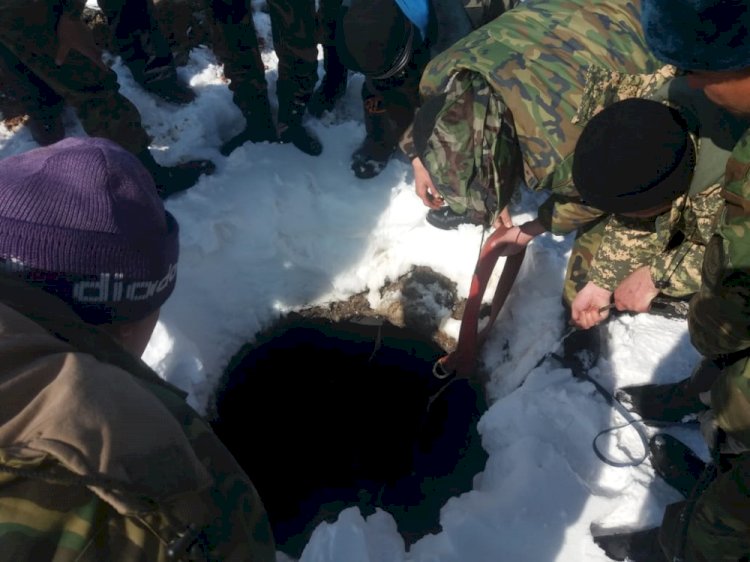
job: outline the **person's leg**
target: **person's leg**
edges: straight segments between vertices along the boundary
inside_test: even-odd
[[[28,118],[25,124],[29,129],[34,140],[41,146],[52,144],[64,138],[65,131],[62,119],[62,112],[64,108],[63,100],[57,94],[20,62],[16,56],[0,43],[0,110],[6,118],[26,115]]]
[[[134,78],[144,89],[161,97],[167,101],[180,104],[188,103],[194,100],[195,96],[194,92],[178,78],[174,59],[169,44],[155,19],[154,13],[153,0],[97,0],[106,17],[110,28],[115,49],[131,71]]]
[[[335,47],[336,25],[342,0],[320,0],[319,9],[317,15],[318,23],[319,41],[323,47],[323,60],[324,74],[320,85],[313,94],[308,106],[308,112],[315,117],[319,117],[326,111],[331,111],[337,102],[344,94],[346,90],[348,73],[347,69],[340,60]]]
[[[660,541],[667,556],[680,556],[687,562],[746,561],[750,560],[750,453],[744,453],[730,458],[725,458],[724,466],[717,477],[700,495],[695,503],[685,502],[667,510],[660,532]],[[687,517],[687,525],[683,524]]]
[[[227,141],[221,148],[222,154],[227,155],[246,142],[276,141],[277,136],[271,113],[265,69],[260,52],[260,47],[249,0],[216,0],[205,2],[211,15],[210,24],[214,51],[217,57],[224,65],[224,74],[229,80],[229,87],[233,94],[233,101],[241,111],[246,121],[245,129]]]
[[[208,161],[197,160],[171,167],[164,167],[157,164],[148,148],[150,140],[142,124],[139,112],[129,100],[120,94],[116,74],[110,69],[104,70],[76,51],[71,51],[62,65],[56,65],[55,58],[57,47],[57,27],[58,17],[53,8],[44,3],[31,2],[18,9],[0,22],[0,42],[10,51],[38,78],[44,82],[69,105],[75,108],[87,135],[107,138],[116,142],[137,156],[152,174],[161,193],[166,195],[189,188],[196,182],[201,174],[213,172],[214,164]]]
[[[279,108],[278,113],[278,129],[280,142],[291,143],[304,152],[311,155],[318,155],[323,151],[319,138],[302,125],[302,121],[316,83],[318,66],[315,4],[313,0],[269,0],[268,4],[272,25],[274,48],[278,58],[278,75],[276,88]]]

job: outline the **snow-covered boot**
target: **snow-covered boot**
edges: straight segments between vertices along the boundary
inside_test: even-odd
[[[363,142],[356,151],[352,154],[351,167],[356,177],[363,179],[369,179],[378,175],[386,166],[397,147],[398,139],[393,122],[386,111],[385,101],[381,95],[368,95],[363,91],[363,104],[365,115],[366,136]]]
[[[378,175],[387,165],[396,147],[393,145],[386,145],[368,136],[364,140],[358,149],[352,154],[351,167],[356,177],[363,179],[369,179]]]
[[[291,143],[300,150],[305,153],[314,156],[321,155],[323,148],[319,138],[302,124],[302,119],[306,109],[304,104],[296,100],[290,103],[282,105],[280,100],[278,119],[279,142],[284,143]]]
[[[657,434],[650,439],[649,446],[651,461],[656,473],[671,486],[679,491],[684,497],[688,498],[700,479],[706,465],[694,452],[683,443],[669,434]]]
[[[147,149],[136,155],[153,177],[159,195],[163,200],[174,194],[188,189],[194,185],[202,174],[210,175],[215,169],[215,164],[207,160],[192,160],[172,166],[162,166],[156,162]]]

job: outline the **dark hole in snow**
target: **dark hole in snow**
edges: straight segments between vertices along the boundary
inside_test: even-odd
[[[444,352],[437,344],[389,322],[330,321],[292,316],[239,352],[226,371],[215,401],[214,428],[253,480],[267,508],[279,550],[297,558],[320,521],[334,521],[341,509],[358,505],[365,517],[379,507],[392,514],[407,545],[429,533],[439,531],[439,510],[449,498],[471,489],[473,477],[483,469],[487,457],[476,430],[476,422],[486,406],[481,388],[465,380],[452,380],[427,408],[429,398],[447,383],[432,376],[432,365]]]

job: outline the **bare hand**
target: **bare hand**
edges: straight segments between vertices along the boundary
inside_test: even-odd
[[[637,269],[621,282],[614,292],[614,302],[617,309],[621,311],[628,311],[637,313],[646,312],[650,309],[651,302],[658,295],[659,291],[656,287],[651,277],[650,269],[647,265]]]
[[[55,58],[55,62],[58,66],[62,66],[67,58],[71,50],[77,51],[92,61],[95,65],[103,70],[107,69],[106,65],[102,62],[101,51],[95,42],[91,31],[80,19],[74,18],[67,14],[62,14],[59,20],[57,28],[58,47]]]
[[[601,288],[592,282],[588,282],[586,286],[576,295],[571,305],[571,320],[572,324],[582,329],[589,329],[598,324],[607,318],[609,314],[609,310],[601,310],[609,305],[612,297],[612,292],[606,289]]]
[[[507,206],[501,210],[493,223],[493,228],[497,229],[502,227],[508,229],[513,227],[513,222],[509,211]]]
[[[412,160],[412,164],[415,181],[415,192],[425,205],[431,209],[440,209],[444,204],[444,200],[434,185],[430,175],[419,158],[417,157]]]

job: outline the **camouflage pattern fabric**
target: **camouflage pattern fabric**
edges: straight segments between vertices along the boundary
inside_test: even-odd
[[[113,37],[113,43],[133,74],[135,80],[141,84],[168,79],[177,79],[173,56],[169,45],[154,18],[153,0],[97,0],[98,5],[105,14]]]
[[[249,121],[270,130],[274,129],[272,122],[265,71],[253,18],[250,0],[204,0],[210,17],[212,48],[216,56],[224,65],[224,74],[230,80],[229,87],[233,94],[233,101]]]
[[[735,146],[727,165],[723,193],[726,205],[719,215],[717,228],[707,248],[703,264],[701,290],[691,299],[688,323],[692,343],[705,356],[719,359],[726,364],[711,390],[711,405],[718,424],[729,436],[750,447],[750,312],[750,246],[747,241],[750,230],[750,129]],[[730,461],[731,469],[719,477],[698,500],[688,528],[686,560],[704,562],[739,560],[747,558],[750,548],[750,453],[744,453]]]
[[[702,354],[713,357],[741,352],[750,348],[750,246],[747,242],[750,230],[750,130],[737,144],[726,167],[726,176],[722,194],[726,202],[725,207],[719,217],[716,233],[709,243],[702,269],[703,283],[700,293],[693,298],[689,318],[691,341]]]
[[[20,0],[0,0],[0,43],[11,53],[31,72],[45,83],[70,106],[74,107],[87,134],[111,139],[136,155],[149,147],[149,139],[141,124],[140,115],[134,105],[120,93],[116,75],[113,71],[100,69],[84,56],[72,50],[63,65],[59,66],[54,62],[57,46],[56,28],[59,15],[63,10],[78,18],[84,2],[70,4],[55,0],[39,0],[31,2]]]
[[[419,82],[425,67],[431,58],[448,48],[472,29],[477,28],[494,19],[517,4],[519,0],[431,0],[430,7],[436,23],[433,32],[422,45],[416,48],[406,69],[393,78],[382,80],[376,80],[366,77],[362,90],[362,96],[365,106],[365,122],[369,137],[386,146],[400,146],[401,150],[411,159],[417,156],[410,128],[416,111],[420,103]],[[367,120],[379,118],[366,110],[369,103],[377,103],[383,107],[386,123],[380,136],[369,135],[371,130],[377,134],[381,132],[376,123],[371,123]],[[462,16],[466,19],[465,25],[459,25],[456,19],[457,15]]]
[[[713,467],[715,474],[704,474],[692,496],[687,500],[667,506],[659,533],[659,542],[667,560],[682,560],[686,562],[740,562],[747,559],[750,548],[750,496],[747,489],[748,476],[750,472],[750,453],[721,457]]]
[[[713,232],[713,223],[722,203],[718,184],[692,197],[686,195],[678,198],[674,201],[670,210],[654,219],[632,219],[620,216],[609,216],[596,223],[596,227],[583,230],[577,238],[569,260],[564,291],[565,302],[571,302],[577,292],[589,281],[612,292],[629,275],[641,266],[649,266],[652,278],[662,294],[670,297],[681,298],[687,297],[698,291],[701,281],[700,271],[706,245]]]
[[[491,86],[493,93],[510,110],[524,161],[527,181],[532,188],[546,188],[565,195],[576,195],[570,176],[570,159],[581,129],[573,120],[581,103],[587,74],[590,68],[598,66],[629,74],[652,73],[663,66],[650,54],[641,35],[638,2],[622,0],[528,0],[462,39],[429,63],[422,77],[419,89],[423,99],[444,94],[454,79],[466,72],[476,74]],[[452,198],[465,196],[467,185],[452,185],[440,178],[432,178],[454,191]],[[491,186],[497,194],[500,186]]]
[[[271,19],[274,49],[278,57],[278,69],[277,92],[280,111],[294,103],[305,107],[312,95],[317,80],[318,56],[317,46],[319,34],[317,30],[317,19],[314,0],[267,0]],[[282,116],[278,120],[283,122]]]
[[[750,347],[750,246],[747,242],[750,229],[750,129],[736,146],[727,165],[724,187],[721,193],[725,200],[725,206],[718,219],[718,226],[707,248],[702,270],[702,287],[691,301],[688,322],[692,344],[707,357],[729,357],[731,364],[723,372],[712,389],[712,406],[720,427],[747,446],[750,446],[750,369],[747,363]],[[740,361],[731,361],[738,357]]]
[[[70,355],[77,353],[92,364],[106,365],[101,372],[103,379],[118,374],[121,389],[125,383],[142,397],[137,406],[143,412],[163,411],[166,418],[152,432],[156,434],[171,426],[184,435],[170,443],[188,442],[188,450],[179,449],[184,465],[158,451],[142,450],[135,456],[114,448],[107,454],[107,462],[120,456],[128,470],[117,479],[75,470],[62,462],[69,456],[63,446],[41,455],[19,443],[2,442],[0,456],[0,561],[24,560],[79,561],[160,561],[168,559],[167,548],[171,544],[176,552],[172,560],[213,560],[267,562],[275,561],[275,547],[264,505],[243,470],[205,422],[184,400],[184,394],[161,379],[142,362],[125,351],[103,332],[84,324],[58,299],[9,276],[0,276],[3,325],[30,330],[25,341],[34,343],[36,352],[67,354],[69,360],[52,363],[58,371],[84,364]],[[6,362],[2,382],[20,390],[31,384],[43,388],[60,377],[37,376],[43,364],[38,354],[35,370],[6,370],[9,363],[20,367],[17,354]],[[29,393],[5,397],[15,401],[0,425],[0,433],[8,440],[8,424],[17,422],[11,431],[22,430],[23,419],[11,417],[16,407],[22,408]],[[106,394],[106,386],[80,372],[69,380],[90,381],[91,386]],[[90,448],[96,452],[100,441],[114,445],[114,436],[93,434]],[[143,429],[131,420],[123,426],[119,437],[135,434]],[[110,427],[118,412],[101,421],[102,426]],[[195,475],[188,466],[201,467],[202,475]],[[40,405],[41,392],[29,395]],[[62,434],[74,435],[71,429],[62,428]],[[79,407],[79,418],[90,410]],[[88,445],[75,449],[80,456]],[[141,439],[132,444],[140,448]]]
[[[449,85],[446,95],[424,147],[421,151],[423,163],[436,183],[436,187],[452,210],[461,215],[471,210],[482,215],[493,215],[506,206],[521,179],[519,148],[511,113],[499,97],[492,94],[491,88],[484,79],[474,73],[463,72],[456,75]],[[465,190],[455,191],[452,186],[468,186]],[[495,186],[495,190],[483,188],[489,185]]]

